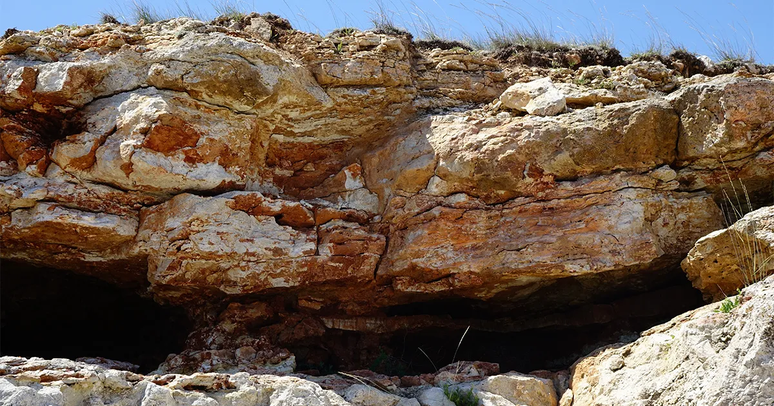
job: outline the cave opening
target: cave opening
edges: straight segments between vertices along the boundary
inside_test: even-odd
[[[298,372],[325,374],[363,369],[394,376],[431,373],[455,361],[478,361],[498,363],[502,372],[514,370],[525,373],[538,370],[556,371],[568,368],[579,358],[604,345],[635,340],[642,331],[703,304],[701,294],[694,289],[681,271],[673,268],[658,284],[647,284],[637,291],[628,291],[581,304],[543,312],[534,307],[510,306],[501,301],[489,302],[466,299],[453,299],[407,304],[384,309],[381,318],[400,327],[381,331],[356,331],[326,328],[324,334],[308,336],[297,342],[273,342],[289,350],[296,356]],[[172,352],[178,354],[185,349],[186,339],[194,327],[183,309],[161,305],[133,290],[123,289],[94,278],[56,269],[42,268],[4,260],[0,267],[0,355],[52,358],[100,357],[137,364],[141,373],[153,372]],[[316,319],[327,316],[295,313],[300,310],[287,308],[287,314]],[[260,334],[261,326],[254,329],[249,334]]]
[[[377,333],[335,330],[329,330],[314,342],[288,347],[297,357],[298,369],[325,374],[337,371],[367,369],[388,375],[414,375],[433,372],[456,361],[478,361],[498,363],[502,372],[515,371],[526,373],[539,370],[557,371],[569,368],[576,360],[603,346],[637,339],[641,332],[704,304],[700,292],[694,289],[681,271],[677,268],[670,273],[672,277],[661,284],[642,291],[603,298],[597,301],[544,314],[523,312],[500,304],[487,308],[485,303],[466,300],[451,300],[403,305],[392,308],[386,317],[416,317],[415,328]]]
[[[17,262],[3,260],[0,264],[0,355],[32,357],[76,359],[82,357],[100,357],[139,365],[139,372],[146,373],[155,369],[171,353],[177,353],[183,349],[185,340],[192,327],[184,311],[178,308],[160,305],[148,298],[141,297],[136,291],[119,288],[95,278],[57,269],[35,267]]]

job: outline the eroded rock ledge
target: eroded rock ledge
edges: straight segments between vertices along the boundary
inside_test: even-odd
[[[391,339],[425,328],[456,335],[466,328],[497,333],[556,328],[602,326],[632,312],[615,310],[622,299],[668,291],[679,305],[648,314],[654,319],[670,317],[692,306],[679,288],[680,263],[700,238],[723,227],[722,191],[733,180],[746,182],[755,205],[770,204],[774,169],[774,79],[742,70],[730,75],[683,77],[657,60],[616,67],[585,66],[577,70],[531,68],[462,49],[418,49],[409,39],[364,31],[329,39],[293,30],[276,19],[255,16],[240,30],[183,18],[143,26],[105,25],[14,34],[0,42],[0,229],[2,259],[89,275],[186,310],[195,326],[184,347],[159,367],[159,372],[213,372],[288,373],[299,367],[363,368],[378,359]],[[564,107],[542,117],[507,109],[498,97],[512,84],[549,76]]]
[[[633,401],[656,405],[681,404],[703,404],[716,401],[757,405],[769,404],[774,397],[770,381],[774,370],[770,361],[774,355],[771,314],[774,310],[774,276],[745,289],[737,307],[729,312],[718,312],[721,303],[714,303],[681,315],[668,322],[646,331],[633,343],[602,348],[577,362],[568,377],[566,372],[554,374],[540,373],[543,377],[514,373],[500,374],[496,364],[460,362],[444,367],[436,373],[419,376],[390,377],[366,371],[355,371],[351,374],[320,376],[281,376],[240,373],[226,374],[211,373],[143,375],[128,371],[123,363],[102,359],[85,359],[79,362],[62,359],[45,360],[38,358],[0,357],[0,399],[10,404],[30,404],[65,405],[87,400],[91,404],[109,404],[120,402],[141,405],[192,405],[207,404],[230,405],[344,405],[367,406],[396,405],[451,405],[442,389],[474,393],[483,405],[532,405],[536,406],[622,404]]]

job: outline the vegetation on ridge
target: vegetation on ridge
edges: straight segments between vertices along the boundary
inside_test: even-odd
[[[605,50],[615,48],[615,38],[612,27],[601,8],[595,21],[571,11],[565,13],[548,7],[548,12],[536,17],[506,0],[487,2],[481,0],[452,6],[469,12],[477,17],[483,27],[484,35],[470,35],[462,26],[463,38],[451,38],[451,28],[460,25],[448,17],[439,18],[445,11],[428,13],[411,0],[408,4],[390,2],[388,7],[383,0],[375,0],[373,8],[368,12],[373,31],[392,35],[409,35],[418,39],[427,47],[437,45],[443,49],[460,48],[474,50],[488,50],[501,53],[514,49],[526,51],[549,52],[563,51],[576,48],[593,47]],[[188,0],[176,0],[172,9],[162,10],[143,0],[132,0],[125,11],[121,6],[117,12],[102,13],[101,21],[105,23],[132,22],[152,23],[180,16],[203,20],[225,17],[231,20],[239,20],[250,12],[252,7],[241,0],[218,0],[212,3],[212,10],[208,13],[191,6]],[[721,37],[712,29],[704,26],[693,17],[684,13],[687,26],[697,32],[702,41],[706,43],[716,61],[736,66],[743,63],[755,62],[757,56],[753,35],[746,20],[741,24],[731,24],[731,28],[740,35],[734,38]],[[684,46],[674,41],[669,34],[653,15],[645,8],[646,19],[641,20],[652,31],[644,46],[632,46],[631,59],[661,60],[676,52],[683,54],[688,53]],[[351,15],[334,4],[335,0],[326,0],[336,24],[342,27],[353,28]],[[552,20],[558,16],[564,21],[570,21],[571,27],[552,27]],[[300,10],[297,17],[319,30]],[[573,25],[578,22],[580,29]]]

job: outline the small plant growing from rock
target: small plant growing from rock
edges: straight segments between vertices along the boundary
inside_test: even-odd
[[[335,37],[350,36],[354,34],[359,31],[357,28],[351,27],[343,27],[334,30],[327,36],[331,37]]]
[[[457,406],[477,406],[480,400],[478,396],[474,393],[473,388],[468,389],[467,391],[457,388],[452,389],[447,383],[443,388],[444,393],[447,398]]]
[[[720,307],[714,311],[718,313],[730,313],[734,309],[740,305],[741,290],[736,291],[738,294],[732,298],[728,297],[722,301]]]
[[[586,78],[580,77],[574,80],[574,82],[575,84],[583,86],[584,85],[588,85],[590,82],[590,80]]]

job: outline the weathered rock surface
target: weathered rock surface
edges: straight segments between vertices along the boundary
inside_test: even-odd
[[[774,112],[770,107],[774,101],[774,82],[766,79],[722,77],[706,83],[689,86],[675,93],[669,97],[680,117],[680,137],[678,143],[678,162],[690,163],[693,168],[718,168],[719,157],[729,162],[748,157],[764,149],[772,148],[774,129]]]
[[[707,196],[695,196],[644,189],[624,189],[617,191],[573,197],[549,202],[517,202],[489,207],[472,200],[448,198],[439,205],[426,201],[407,200],[386,217],[394,222],[390,234],[390,244],[377,272],[377,279],[392,280],[394,290],[429,294],[459,290],[458,294],[486,298],[518,286],[538,286],[562,278],[646,266],[664,261],[675,262],[699,237],[721,225],[715,203]],[[419,206],[414,215],[410,209]]]
[[[661,289],[679,275],[679,263],[700,238],[723,227],[719,190],[732,178],[753,183],[750,190],[764,197],[774,181],[774,80],[748,74],[684,78],[657,61],[616,67],[586,66],[580,71],[510,66],[488,55],[459,49],[417,50],[409,38],[366,31],[323,37],[294,30],[275,16],[250,15],[239,21],[206,23],[185,18],[138,26],[108,24],[13,34],[0,42],[0,258],[91,275],[187,310],[194,327],[185,347],[158,366],[158,373],[287,373],[302,365],[310,370],[334,358],[340,367],[369,365],[392,336],[424,328],[460,329],[472,325],[490,332],[599,324],[628,312],[604,304],[624,299],[620,295]],[[555,405],[560,397],[531,389],[524,394],[478,388],[486,404],[530,403],[529,395]],[[493,314],[478,323],[428,310],[445,300]],[[346,396],[354,402],[406,402],[361,388]],[[544,89],[511,106],[517,89],[534,80]],[[199,394],[169,394],[146,383],[141,390],[195,401]],[[264,393],[257,382],[234,374],[248,393]],[[694,270],[694,282],[710,293],[703,270]],[[513,115],[501,106],[526,110],[530,115]],[[306,388],[327,403],[343,402]],[[591,314],[576,313],[578,306],[589,306]],[[438,386],[433,377],[416,382]],[[520,315],[497,318],[518,308]]]
[[[325,214],[315,215],[316,207],[298,202],[267,198],[257,192],[231,192],[210,198],[181,193],[167,202],[142,212],[144,224],[137,234],[137,241],[148,249],[148,277],[153,289],[166,292],[162,295],[169,300],[193,293],[198,301],[203,294],[214,290],[233,295],[269,291],[276,288],[311,287],[319,291],[328,283],[343,283],[355,287],[371,281],[377,263],[384,249],[385,239],[383,235],[370,232],[365,226],[346,220],[347,212],[320,208]]]
[[[460,192],[483,198],[489,202],[499,202],[518,196],[547,196],[560,187],[559,182],[617,171],[643,172],[674,161],[674,144],[677,140],[677,117],[669,105],[661,101],[648,100],[619,104],[601,109],[589,108],[552,118],[534,117],[474,117],[453,114],[434,116],[412,123],[405,131],[371,154],[366,154],[363,163],[367,183],[382,196],[388,193],[403,195],[426,190],[425,194],[447,196]],[[385,167],[385,159],[395,163]]]
[[[399,389],[394,386],[378,388],[360,383],[350,377],[343,385],[331,385],[325,378],[283,376],[251,374],[243,372],[231,374],[213,373],[143,375],[125,370],[110,369],[100,365],[62,359],[44,360],[40,358],[0,357],[0,402],[11,405],[43,405],[52,406],[76,404],[85,401],[102,404],[171,405],[256,405],[385,406],[453,405],[445,395],[443,389],[426,385]],[[554,387],[550,380],[517,373],[510,373],[450,386],[452,390],[472,390],[479,397],[499,406],[525,405],[538,406],[555,406],[557,402]],[[309,379],[315,379],[335,389],[325,389]]]
[[[700,290],[709,299],[716,301],[735,294],[738,289],[764,278],[774,270],[774,207],[770,206],[749,213],[727,228],[713,232],[698,240],[681,264],[694,287]]]
[[[727,313],[716,312],[721,303],[714,303],[677,317],[667,323],[648,330],[634,343],[602,349],[578,362],[572,369],[572,405],[613,405],[636,404],[659,405],[708,405],[713,404],[768,405],[774,403],[774,337],[774,326],[774,276],[744,289],[741,298],[741,305]]]
[[[551,116],[556,115],[565,110],[566,105],[565,96],[555,87],[549,78],[543,78],[525,84],[517,83],[505,90],[499,97],[503,107],[520,111],[526,111],[527,113],[542,116]]]
[[[9,405],[67,405],[88,402],[94,404],[135,404],[144,406],[159,405],[300,405],[341,406],[350,405],[342,397],[309,381],[293,377],[281,377],[241,373],[230,375],[222,374],[166,375],[143,376],[132,372],[109,369],[98,366],[61,359],[48,360],[11,357],[1,357],[0,362],[0,400]]]

